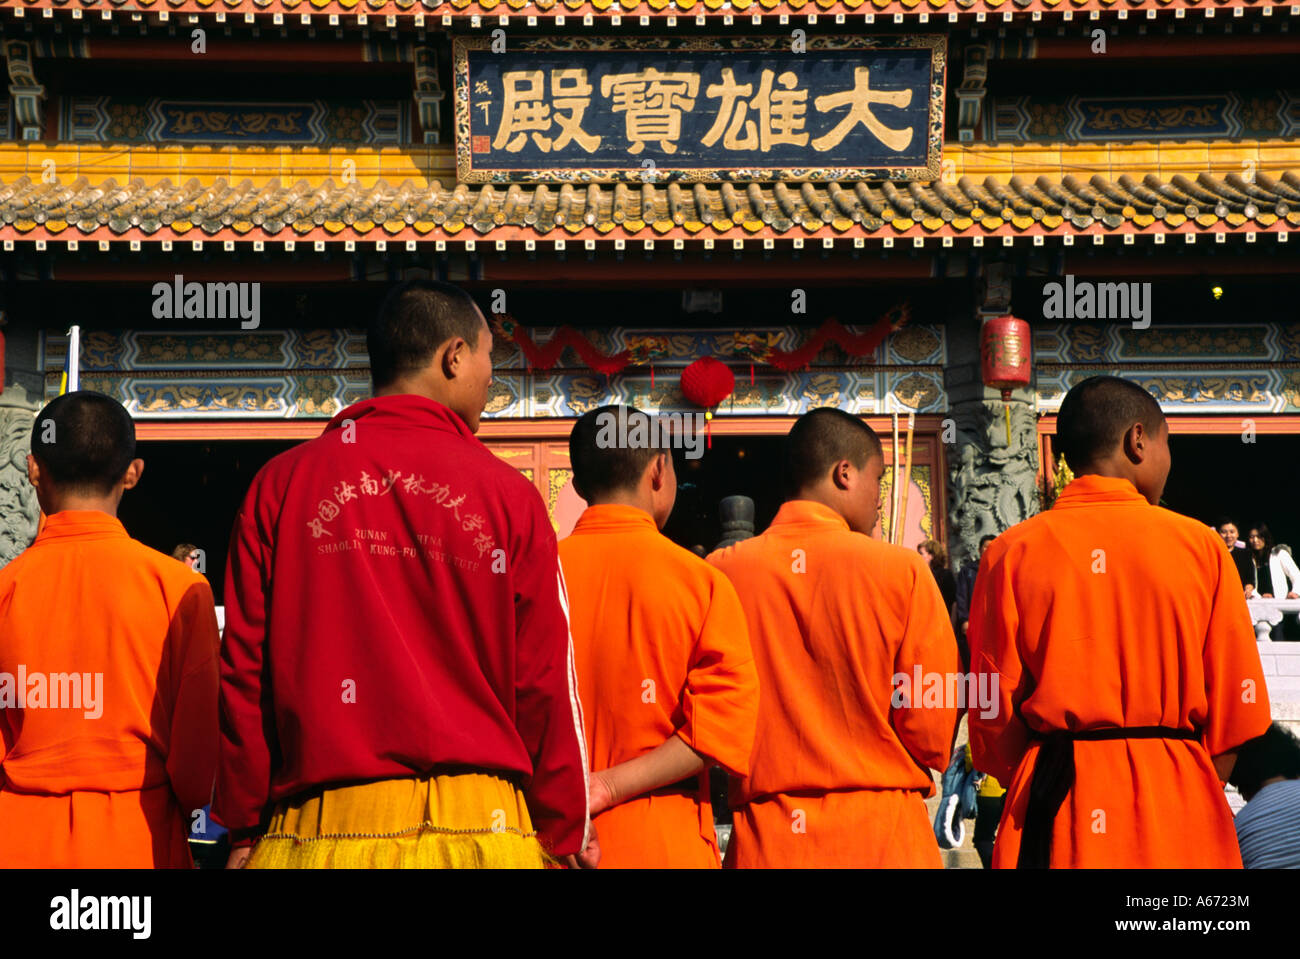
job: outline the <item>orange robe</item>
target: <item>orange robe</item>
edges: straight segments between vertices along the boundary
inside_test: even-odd
[[[935,791],[928,768],[942,770],[948,763],[958,717],[957,704],[937,695],[927,700],[909,695],[916,672],[945,685],[960,667],[950,619],[932,573],[917,553],[855,533],[833,509],[810,501],[786,502],[764,534],[712,554],[708,559],[734,582],[748,619],[761,690],[758,725],[748,780],[731,785],[735,824],[727,856],[727,867],[941,867],[942,861],[923,800]]]
[[[210,802],[218,745],[218,634],[211,590],[206,580],[185,565],[130,538],[116,517],[97,511],[63,511],[50,516],[33,544],[0,572],[0,867],[125,868],[192,867],[187,838],[191,812]]]
[[[745,620],[733,587],[723,575],[661,534],[649,514],[631,506],[599,505],[588,508],[559,548],[569,599],[574,655],[592,772],[605,769],[648,753],[674,735],[701,754],[739,776],[747,774],[757,712],[758,686]],[[593,819],[601,849],[602,868],[718,868],[720,863],[705,769],[691,784],[663,788],[608,809]]]
[[[1171,739],[1076,741],[1075,782],[1055,818],[1051,844],[1052,867],[1242,867],[1232,816],[1210,758],[1263,733],[1270,723],[1268,698],[1251,622],[1233,561],[1214,532],[1197,521],[1150,505],[1127,480],[1084,474],[1065,487],[1052,509],[1011,528],[988,547],[977,579],[970,621],[973,669],[998,676],[1000,705],[993,716],[968,713],[974,764],[1007,784],[1008,794],[994,853],[994,867],[1016,867],[1031,777],[1039,747],[1032,732],[1154,726],[1203,731],[1203,742]]]

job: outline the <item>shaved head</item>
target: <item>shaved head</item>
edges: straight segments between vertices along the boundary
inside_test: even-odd
[[[31,436],[31,451],[44,473],[54,485],[68,492],[102,495],[109,494],[122,479],[135,456],[136,442],[133,420],[121,403],[111,397],[91,391],[77,391],[53,399],[36,417]]]
[[[1113,376],[1094,376],[1082,381],[1069,390],[1059,410],[1056,427],[1056,445],[1072,471],[1077,474],[1087,470],[1115,451],[1130,428],[1139,422],[1149,434],[1157,434],[1166,420],[1154,397],[1138,384]]]
[[[570,435],[569,448],[574,484],[580,495],[589,502],[606,497],[612,493],[633,491],[637,488],[647,468],[660,454],[669,451],[650,416],[637,408],[608,405],[588,411],[577,420]],[[626,435],[620,435],[618,428],[620,421],[626,425]]]
[[[428,366],[439,347],[456,337],[462,338],[474,348],[478,343],[484,321],[472,298],[458,287],[433,281],[417,280],[401,284],[389,293],[367,331],[367,345],[374,388],[379,390]]]
[[[790,430],[785,444],[784,477],[788,496],[795,496],[824,479],[835,464],[846,460],[858,469],[864,468],[872,457],[883,457],[882,446],[874,431],[861,419],[835,408],[823,407],[811,411],[800,418]]]

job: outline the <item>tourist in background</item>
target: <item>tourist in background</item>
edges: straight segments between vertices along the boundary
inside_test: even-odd
[[[970,604],[980,560],[988,546],[996,537],[990,534],[981,538],[978,555],[964,564],[956,576],[954,619],[955,632],[964,670],[969,670],[969,646],[966,634],[969,624]]]
[[[1006,790],[994,776],[975,770],[971,747],[968,740],[965,746],[965,758],[967,769],[976,772],[976,800],[975,823],[972,843],[978,854],[983,868],[991,870],[994,849],[998,828],[1005,807]]]
[[[1247,568],[1250,575],[1245,584],[1247,599],[1256,592],[1264,599],[1280,598],[1293,599],[1300,598],[1300,572],[1287,547],[1276,547],[1271,532],[1265,524],[1258,524],[1250,529],[1248,538],[1249,564]]]
[[[1244,567],[1244,586],[1246,599],[1300,599],[1300,571],[1287,548],[1275,546],[1274,539],[1267,525],[1260,523],[1251,527],[1247,539],[1248,557]],[[1253,619],[1257,622],[1266,621],[1270,626],[1270,638],[1276,641],[1284,640],[1283,615],[1279,610],[1270,609],[1265,611],[1252,608]]]
[[[1223,516],[1216,523],[1214,527],[1217,533],[1223,540],[1242,579],[1243,588],[1249,581],[1249,552],[1245,543],[1239,539],[1240,531],[1238,524],[1228,516]]]
[[[197,557],[196,548],[193,544],[185,543],[180,543],[172,550],[170,555],[178,561],[183,563],[190,568],[194,567]]]
[[[1226,547],[1230,550],[1245,550],[1246,544],[1240,540],[1240,530],[1238,524],[1228,516],[1223,516],[1213,525],[1216,531],[1224,541]]]
[[[928,564],[939,588],[946,609],[951,617],[956,597],[956,580],[948,567],[946,547],[937,540],[929,539],[918,545],[917,550]]]
[[[964,748],[964,760],[967,771],[975,774],[976,789],[975,826],[972,842],[985,869],[992,869],[992,857],[998,826],[1005,802],[1006,790],[995,777],[975,770],[970,746],[968,741]],[[963,565],[956,578],[954,617],[957,638],[964,670],[970,671],[969,644],[967,638],[971,603],[980,563],[988,547],[997,537],[990,534],[980,538],[978,556]]]
[[[1300,869],[1300,741],[1275,721],[1263,735],[1244,744],[1240,749],[1229,782],[1238,789],[1247,803],[1234,820],[1244,867],[1249,868],[1279,868]]]

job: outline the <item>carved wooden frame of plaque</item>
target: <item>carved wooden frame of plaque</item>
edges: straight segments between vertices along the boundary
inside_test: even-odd
[[[806,41],[808,51],[931,49],[930,93],[926,134],[926,167],[839,167],[714,169],[652,168],[603,169],[558,167],[526,170],[474,170],[471,166],[469,127],[469,94],[468,51],[491,48],[490,38],[453,38],[454,134],[458,181],[465,183],[514,183],[521,182],[598,183],[741,182],[895,180],[935,181],[942,176],[947,36],[927,34],[871,37],[812,37]],[[680,38],[547,37],[514,42],[513,50],[562,51],[643,50],[651,52],[750,51],[789,47],[789,37],[690,37]]]

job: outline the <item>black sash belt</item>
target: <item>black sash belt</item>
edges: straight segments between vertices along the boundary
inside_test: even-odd
[[[699,794],[699,774],[684,778],[676,783],[669,784],[650,791],[647,795],[658,796],[680,794],[694,796]]]
[[[1075,781],[1074,742],[1078,740],[1163,739],[1201,740],[1200,731],[1157,726],[1145,727],[1118,727],[1071,731],[1056,731],[1039,737],[1042,741],[1030,782],[1029,795],[1017,864],[1018,869],[1049,868],[1054,821],[1061,806]]]

